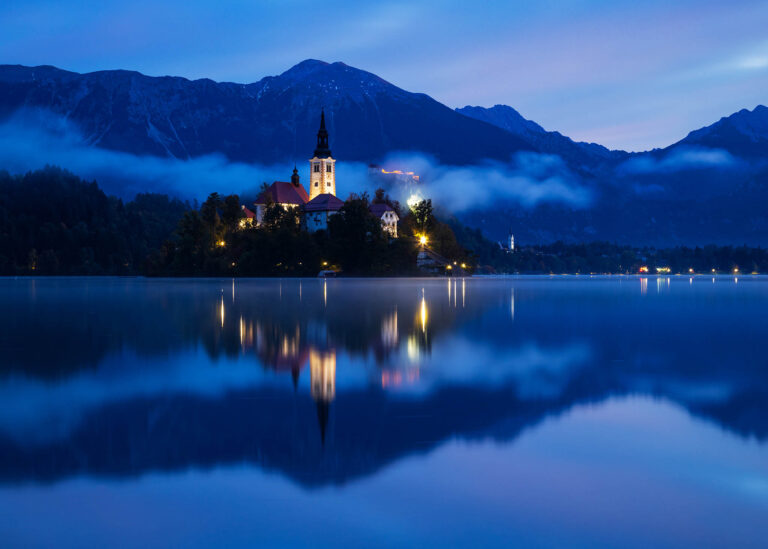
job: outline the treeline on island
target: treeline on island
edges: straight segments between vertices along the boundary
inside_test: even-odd
[[[443,257],[470,265],[472,257],[458,243],[450,227],[435,218],[429,200],[406,213],[380,189],[372,199],[365,194],[350,196],[340,211],[330,218],[327,231],[307,232],[301,225],[298,210],[286,210],[274,203],[267,206],[263,222],[259,227],[244,225],[240,199],[237,195],[221,196],[213,192],[199,208],[164,195],[145,193],[126,203],[105,194],[95,182],[86,182],[62,169],[49,167],[15,177],[0,171],[0,275],[119,275],[142,274],[157,276],[316,276],[320,270],[332,269],[351,276],[419,275],[415,261],[419,246],[415,234],[430,233],[430,247]],[[400,238],[390,238],[382,231],[381,222],[368,211],[371,202],[384,202],[396,209],[401,217],[399,228]]]
[[[158,194],[139,194],[129,203],[106,195],[95,182],[86,182],[66,171],[54,166],[15,177],[0,170],[0,275],[126,275],[144,272],[146,259],[173,232],[180,218],[191,206],[187,203]]]
[[[262,225],[255,227],[244,224],[240,198],[236,195],[221,196],[213,192],[200,207],[161,194],[143,193],[128,202],[106,195],[95,182],[87,182],[62,169],[51,167],[21,175],[0,172],[0,275],[129,275],[174,276],[316,276],[320,270],[335,270],[349,276],[400,276],[420,274],[416,262],[421,234],[428,237],[428,247],[448,260],[467,264],[470,271],[482,273],[636,273],[641,271],[681,273],[740,272],[768,272],[768,251],[760,248],[717,246],[652,249],[600,242],[517,247],[511,254],[476,230],[446,216],[445,222],[436,217],[428,200],[406,211],[380,188],[372,198],[366,194],[349,196],[341,210],[329,218],[328,229],[309,234],[301,225],[298,210],[286,210],[274,204],[267,206]],[[369,213],[370,203],[389,203],[399,214],[398,239],[383,233],[380,221]]]

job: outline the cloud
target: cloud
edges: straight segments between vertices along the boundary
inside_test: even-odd
[[[660,157],[648,153],[637,156],[626,161],[617,168],[618,174],[634,174],[671,173],[688,170],[715,168],[716,169],[726,169],[738,167],[740,163],[738,159],[725,150],[699,147],[685,147],[681,146],[674,149]]]
[[[41,168],[48,164],[60,166],[87,180],[96,180],[107,193],[131,200],[136,193],[149,191],[165,193],[185,199],[203,199],[211,192],[255,195],[262,183],[289,179],[293,164],[262,165],[231,162],[224,155],[214,154],[186,160],[164,157],[142,156],[90,146],[77,128],[67,120],[44,111],[27,111],[18,113],[0,126],[0,168],[15,174]],[[385,164],[405,168],[420,173],[422,183],[416,189],[421,196],[452,212],[490,206],[501,201],[531,207],[543,202],[564,202],[576,207],[588,205],[592,196],[569,171],[558,156],[525,153],[516,155],[510,164],[487,162],[481,165],[456,167],[441,165],[428,156],[417,154],[392,154]],[[381,182],[370,178],[368,166],[357,162],[345,162],[343,158],[338,163],[337,194],[344,198],[352,192],[373,191]],[[413,189],[395,186],[391,191],[404,203]],[[308,166],[299,166],[303,182],[307,184]]]
[[[413,171],[420,176],[420,184],[394,189],[400,192],[398,199],[405,202],[411,193],[424,198],[431,198],[436,205],[456,213],[479,208],[489,207],[501,203],[508,204],[513,203],[528,208],[544,203],[564,203],[576,208],[589,207],[593,198],[592,193],[566,166],[559,156],[526,152],[516,154],[510,163],[487,161],[479,165],[459,166],[446,166],[425,155],[398,153],[389,155],[382,164],[388,169],[401,169],[405,171]]]
[[[85,179],[96,180],[106,192],[125,198],[133,198],[136,193],[149,191],[165,193],[183,198],[203,198],[213,191],[232,193],[255,192],[263,182],[289,178],[293,166],[283,165],[263,166],[232,162],[218,154],[208,155],[184,161],[171,158],[137,155],[89,146],[78,130],[66,120],[42,111],[23,111],[0,125],[0,168],[15,174],[41,168],[48,164],[60,166]]]

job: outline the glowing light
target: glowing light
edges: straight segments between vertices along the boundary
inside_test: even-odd
[[[513,287],[511,291],[510,304],[510,317],[511,321],[514,321],[515,313],[515,300],[514,289]]]
[[[225,314],[224,301],[223,294],[222,296],[220,306],[220,314],[221,326],[223,329]]]
[[[466,269],[466,265],[465,263],[461,263],[461,267],[462,269]]]
[[[736,266],[733,270],[734,275],[735,274],[739,273],[739,270]]]
[[[226,242],[224,240],[220,240],[215,244],[220,247],[224,247],[226,246]]]
[[[451,265],[447,265],[446,268],[447,270],[451,270],[452,268],[452,266]]]
[[[419,203],[423,200],[422,197],[415,193],[410,195],[406,201],[407,206],[411,209],[412,209]]]
[[[328,262],[327,261],[323,261],[322,264],[322,266],[327,266],[328,264]]]
[[[323,293],[324,303],[324,307],[327,307],[327,280],[324,280]]]
[[[642,266],[639,268],[639,272],[642,273],[647,273],[649,270],[647,266]]]
[[[689,268],[688,272],[690,273],[694,273],[694,269],[693,268]]]
[[[656,267],[657,274],[658,273],[667,274],[671,272],[671,271],[670,267]]]
[[[428,316],[427,306],[425,299],[424,292],[422,289],[422,298],[420,308],[420,317],[421,323],[422,333],[426,333],[426,327]]]
[[[418,235],[419,242],[421,246],[425,246],[427,244],[428,240],[427,236],[425,235],[420,235],[419,237]]]

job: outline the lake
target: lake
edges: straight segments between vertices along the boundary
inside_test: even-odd
[[[631,277],[529,277],[449,279],[220,279],[64,278],[0,279],[0,538],[4,547],[388,546],[765,547],[768,532],[768,278],[759,276]]]

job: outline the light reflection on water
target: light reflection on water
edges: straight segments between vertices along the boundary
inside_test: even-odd
[[[758,545],[768,531],[764,518],[768,509],[768,360],[763,348],[768,332],[768,280],[761,277],[692,277],[531,277],[490,279],[326,280],[2,279],[0,285],[1,319],[0,428],[0,535],[19,544],[57,542],[93,545],[117,535],[129,545],[169,545],[197,541],[229,545],[296,543],[358,545],[374,530],[380,545],[399,543],[593,545]],[[93,515],[92,504],[107,510],[114,498],[123,498],[119,518]],[[151,538],[129,527],[130,518],[155,524]],[[332,510],[347,532],[342,538],[321,516]],[[301,507],[307,528],[293,529],[294,507]],[[179,507],[188,511],[190,520],[178,525]],[[65,537],[60,528],[80,524]]]

